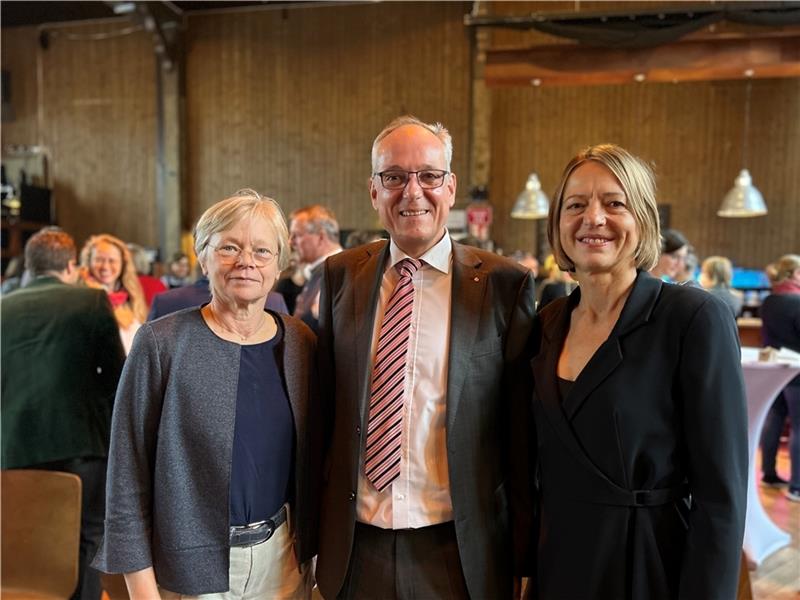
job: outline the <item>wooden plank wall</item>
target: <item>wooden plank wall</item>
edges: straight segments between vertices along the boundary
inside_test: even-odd
[[[207,206],[244,185],[277,197],[287,212],[309,202],[333,205],[344,228],[370,228],[378,226],[366,192],[371,141],[383,125],[397,114],[410,111],[427,120],[441,120],[450,128],[455,144],[454,171],[460,175],[459,204],[467,195],[470,109],[470,43],[462,21],[470,3],[387,3],[198,15],[187,18],[187,228]],[[743,266],[761,267],[781,253],[800,250],[800,212],[797,197],[800,181],[800,80],[754,80],[749,167],[769,206],[770,215],[752,220],[727,220],[716,217],[715,210],[739,170],[745,85],[742,81],[682,84],[635,84],[604,88],[508,89],[492,91],[491,199],[496,206],[494,236],[505,250],[535,247],[534,225],[507,217],[529,171],[535,169],[550,192],[564,164],[582,145],[615,140],[657,165],[662,201],[672,203],[672,222],[696,242],[701,255],[724,253]],[[71,41],[65,34],[108,33],[128,24],[119,22],[59,27],[47,50],[38,50],[36,28],[2,29],[3,68],[11,69],[17,121],[3,126],[3,143],[44,144],[50,154],[61,223],[79,239],[103,230],[149,246],[157,243],[155,201],[156,94],[153,43],[144,33],[95,41]],[[509,45],[533,33],[503,32]],[[514,4],[492,3],[492,9],[525,12]],[[41,93],[37,93],[35,59],[40,57]],[[572,2],[547,5],[551,10],[571,10]]]
[[[738,265],[760,269],[783,253],[800,251],[800,167],[800,80],[753,80],[747,165],[768,206],[769,215],[751,219],[725,219],[716,216],[716,210],[742,166],[743,132],[746,81],[732,81],[664,84],[633,83],[623,86],[493,89],[491,199],[495,206],[496,223],[493,232],[500,246],[508,250],[537,248],[536,222],[512,220],[508,215],[531,170],[538,173],[545,191],[551,196],[565,165],[576,152],[587,145],[614,141],[654,164],[658,178],[659,202],[671,204],[671,225],[683,231],[694,244],[701,259],[714,253],[728,256]],[[575,3],[491,3],[493,11],[500,14],[523,14],[538,11],[570,11]],[[528,46],[539,43],[553,43],[554,38],[537,33],[494,30],[493,46]],[[581,2],[581,10],[620,10],[619,3]]]
[[[507,216],[530,171],[537,171],[547,193],[551,196],[567,161],[585,145],[614,141],[654,164],[658,178],[659,202],[671,204],[671,225],[683,231],[696,247],[700,257],[716,254],[728,256],[738,265],[760,269],[782,253],[797,252],[800,247],[800,205],[797,194],[800,179],[800,80],[753,80],[748,166],[768,206],[769,215],[750,219],[726,219],[715,216],[723,195],[730,189],[741,167],[742,154],[745,81],[679,84],[632,84],[622,86],[495,90],[493,95],[491,200],[496,204],[498,242],[507,249],[536,247],[535,227],[531,222],[515,221]]]
[[[48,28],[48,47],[44,49],[38,45],[38,28],[3,29],[3,67],[12,71],[13,91],[21,87],[25,94],[22,104],[14,103],[18,119],[4,128],[3,142],[42,146],[46,151],[51,184],[54,189],[58,223],[73,235],[80,245],[89,235],[102,232],[111,233],[125,240],[151,246],[158,245],[154,205],[155,183],[156,115],[155,64],[151,38],[141,31],[127,35],[114,35],[131,25],[126,19]],[[41,119],[37,125],[37,110]]]
[[[466,195],[468,154],[470,63],[468,34],[461,22],[468,3],[387,3],[189,17],[187,95],[189,195],[193,220],[212,203],[245,185],[276,198],[286,212],[316,201],[334,207],[342,228],[376,228],[379,224],[366,190],[370,167],[370,148],[375,135],[394,117],[409,112],[425,120],[440,120],[449,128],[455,143],[453,170],[464,175],[459,196]]]
[[[38,29],[34,27],[20,27],[18,28],[4,28],[0,37],[2,56],[2,68],[9,71],[10,81],[10,94],[14,115],[13,120],[2,123],[2,143],[4,147],[10,145],[32,145],[38,141],[38,131],[37,110],[38,106],[37,69],[37,49]]]

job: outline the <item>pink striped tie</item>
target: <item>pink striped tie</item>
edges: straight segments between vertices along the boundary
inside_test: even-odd
[[[374,363],[365,454],[365,475],[379,492],[383,490],[396,479],[400,472],[402,425],[403,421],[406,360],[414,296],[412,276],[423,264],[418,260],[406,258],[394,265],[401,276],[387,304],[380,330],[378,346]]]

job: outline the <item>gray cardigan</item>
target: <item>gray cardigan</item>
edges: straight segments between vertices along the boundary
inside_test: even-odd
[[[137,334],[118,387],[113,416],[108,473],[105,536],[92,567],[108,573],[127,573],[153,566],[158,584],[173,592],[190,595],[228,591],[229,558],[229,490],[240,353],[240,345],[219,339],[206,325],[198,308],[189,308],[143,325]],[[271,313],[282,325],[285,337],[275,350],[294,418],[296,446],[294,451],[293,484],[290,515],[296,556],[301,564],[316,554],[321,445],[319,409],[311,405],[316,402],[315,337],[305,324],[293,317]]]

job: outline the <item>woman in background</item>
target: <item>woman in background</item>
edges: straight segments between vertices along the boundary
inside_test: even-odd
[[[614,144],[586,148],[566,166],[550,211],[547,233],[560,269],[573,272],[579,286],[569,297],[557,299],[541,310],[541,347],[532,362],[538,454],[536,480],[539,502],[537,567],[529,587],[534,598],[620,598],[650,600],[684,598],[731,600],[736,594],[744,526],[748,461],[746,405],[736,326],[723,302],[699,289],[667,284],[646,272],[658,261],[660,239],[654,175],[645,163]]]
[[[673,229],[664,229],[661,233],[660,252],[655,265],[650,272],[654,277],[658,277],[667,282],[674,282],[681,271],[683,272],[690,247],[687,239],[680,231]]]
[[[131,254],[126,246],[120,239],[108,234],[101,234],[90,237],[81,250],[80,261],[84,271],[84,280],[89,285],[105,289],[114,310],[126,355],[130,350],[134,335],[147,317],[147,306],[144,295]]]
[[[700,284],[707,291],[721,299],[731,310],[734,318],[737,318],[741,311],[743,302],[743,298],[741,293],[732,289],[731,287],[733,272],[731,261],[725,257],[719,256],[712,256],[704,260],[701,267]]]
[[[765,269],[772,285],[771,294],[764,299],[760,311],[762,322],[762,339],[765,346],[790,349],[800,353],[800,256],[790,254],[782,257]],[[761,439],[763,484],[770,487],[784,487],[788,483],[778,476],[775,469],[775,461],[781,432],[787,413],[790,420],[789,452],[791,473],[786,496],[791,501],[800,502],[800,375],[787,385],[773,405],[766,420]]]
[[[168,264],[168,272],[160,278],[162,282],[168,289],[173,289],[186,286],[190,283],[191,266],[188,256],[182,252],[176,252]]]

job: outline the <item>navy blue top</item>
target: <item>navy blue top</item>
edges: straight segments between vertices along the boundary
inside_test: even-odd
[[[291,473],[295,435],[293,417],[276,358],[275,349],[283,337],[282,326],[277,318],[278,332],[273,339],[260,344],[241,346],[241,352],[232,459],[230,490],[230,525],[244,525],[268,519],[274,515],[287,500]]]

